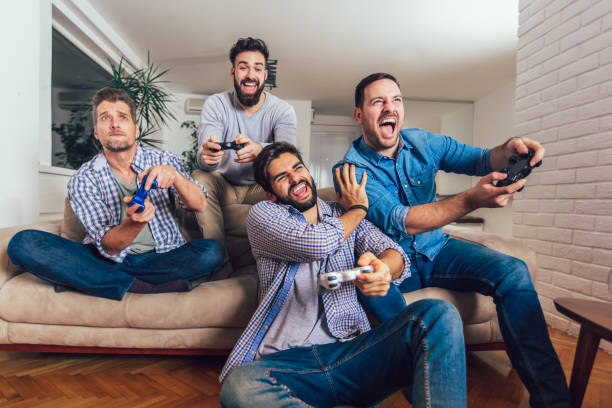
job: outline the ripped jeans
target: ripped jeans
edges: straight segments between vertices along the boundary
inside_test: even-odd
[[[412,387],[412,401],[414,407],[466,407],[465,355],[462,322],[454,305],[442,300],[426,299],[411,304],[396,316],[377,327],[349,341],[285,350],[234,368],[224,382],[220,397],[222,407],[296,407],[373,406],[403,387]]]

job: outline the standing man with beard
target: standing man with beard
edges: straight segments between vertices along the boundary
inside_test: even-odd
[[[297,149],[288,143],[275,143],[264,148],[254,163],[256,181],[264,188],[269,199],[251,207],[247,222],[248,234],[260,278],[258,307],[223,368],[220,379],[223,383],[220,399],[222,407],[292,407],[373,406],[403,387],[411,387],[413,407],[466,407],[466,387],[463,330],[457,310],[447,301],[432,299],[421,300],[405,308],[394,318],[372,329],[357,297],[357,291],[368,297],[382,297],[390,288],[399,285],[409,274],[409,260],[399,246],[365,218],[369,202],[365,191],[366,177],[356,183],[354,168],[345,165],[340,173],[340,194],[337,203],[327,203],[318,199],[315,184]],[[360,274],[356,280],[342,283],[334,290],[320,290],[318,281],[321,274],[353,268],[356,264],[373,268],[373,272]]]
[[[199,145],[198,162],[202,170],[193,173],[194,178],[207,188],[209,194],[207,212],[197,214],[198,222],[205,238],[212,238],[224,244],[224,224],[222,207],[236,203],[253,204],[266,198],[263,191],[255,182],[252,163],[264,147],[270,143],[282,141],[296,145],[296,113],[290,104],[263,90],[267,76],[266,62],[269,56],[269,51],[263,40],[249,37],[239,39],[231,49],[229,55],[232,66],[230,72],[234,85],[234,90],[212,95],[205,102],[202,110],[198,141]],[[229,149],[222,150],[218,142],[234,142],[241,146],[237,150]]]

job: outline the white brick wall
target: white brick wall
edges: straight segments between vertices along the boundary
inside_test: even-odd
[[[540,269],[537,285],[541,301],[549,324],[575,334],[577,326],[555,310],[552,300],[556,297],[567,296],[598,300],[611,300],[606,281],[612,265],[612,24],[612,0],[520,0],[517,61],[516,96],[516,122],[515,135],[532,138],[541,142],[547,150],[543,165],[530,176],[527,188],[514,199],[513,234],[536,251]],[[612,352],[612,344],[603,342],[604,349]]]

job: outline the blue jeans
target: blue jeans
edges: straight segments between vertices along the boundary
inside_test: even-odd
[[[449,302],[433,299],[425,299],[408,306],[396,316],[377,327],[349,341],[316,346],[290,349],[272,354],[256,361],[234,368],[224,382],[220,396],[221,406],[226,407],[247,407],[251,408],[294,407],[371,406],[383,400],[399,389],[409,386],[413,389],[412,399],[414,407],[466,407],[465,355],[462,325],[457,310]]]
[[[94,246],[72,241],[51,233],[35,230],[24,230],[16,234],[9,243],[7,252],[14,265],[30,272],[42,279],[52,283],[70,287],[80,292],[96,296],[120,300],[132,284],[136,278],[151,283],[163,283],[175,280],[196,280],[211,274],[219,269],[223,262],[224,251],[220,244],[213,240],[194,240],[169,252],[159,254],[153,251],[136,255],[127,255],[122,263],[116,263],[102,256]]]
[[[496,306],[501,332],[507,347],[508,356],[530,394],[530,405],[536,407],[571,407],[565,376],[549,337],[543,313],[526,265],[523,261],[479,245],[453,239],[450,239],[442,248],[434,260],[429,260],[421,255],[411,257],[411,264],[412,277],[404,281],[399,289],[393,287],[384,298],[360,298],[366,308],[382,321],[389,319],[404,307],[403,297],[400,292],[408,292],[424,287],[432,286],[461,291],[473,291],[493,297]]]

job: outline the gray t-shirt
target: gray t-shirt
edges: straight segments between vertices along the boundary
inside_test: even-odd
[[[281,309],[263,339],[258,349],[255,359],[259,359],[267,355],[291,348],[325,344],[339,341],[329,333],[318,286],[318,274],[320,267],[320,261],[315,261],[311,263],[302,263],[296,273],[294,282]]]
[[[205,171],[218,171],[231,183],[237,185],[250,185],[255,183],[252,167],[252,163],[241,164],[234,161],[237,157],[234,150],[225,150],[221,162],[214,166],[208,166],[201,158],[202,144],[209,140],[210,136],[214,134],[218,141],[231,142],[240,133],[265,146],[274,142],[284,141],[295,145],[297,123],[295,111],[290,104],[265,91],[265,100],[262,106],[252,115],[247,115],[239,104],[233,91],[228,91],[223,93],[215,94],[207,98],[202,109],[198,140],[198,164]]]
[[[153,237],[149,224],[147,223],[145,227],[139,232],[130,245],[129,254],[140,254],[154,250],[156,246],[156,243]],[[111,173],[117,184],[120,196],[121,208],[121,222],[126,218],[127,204],[123,200],[124,197],[129,196],[133,196],[138,188],[135,175],[132,182],[129,183],[124,180],[111,168]]]

